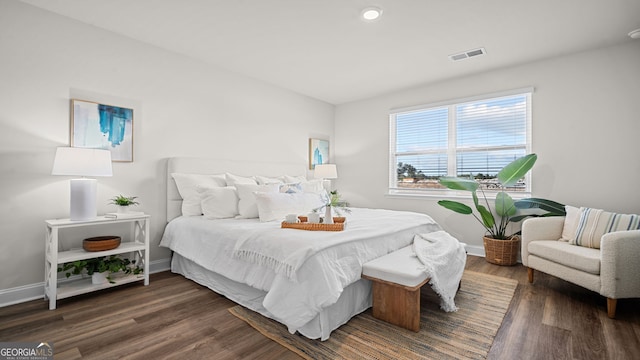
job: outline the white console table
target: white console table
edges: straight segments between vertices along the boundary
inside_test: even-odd
[[[150,216],[143,214],[116,218],[101,216],[91,220],[81,221],[73,221],[65,219],[46,220],[45,255],[45,281],[44,290],[45,300],[49,299],[49,306],[51,310],[55,309],[57,300],[93,291],[137,281],[144,280],[144,286],[149,285],[149,238]],[[108,282],[98,285],[93,285],[90,278],[84,278],[58,283],[57,265],[75,261],[132,252],[136,265],[143,267],[143,274],[130,274],[116,277],[114,284]],[[112,250],[93,252],[88,252],[81,248],[66,250],[60,250],[60,230],[67,228],[92,227],[99,225],[121,224],[122,223],[131,223],[131,229],[129,239],[123,238],[120,246]]]

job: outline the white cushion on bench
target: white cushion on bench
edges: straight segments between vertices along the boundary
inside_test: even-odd
[[[402,285],[409,287],[417,286],[427,279],[427,275],[424,271],[424,266],[414,253],[411,245],[408,246],[366,263],[363,266],[363,275]]]

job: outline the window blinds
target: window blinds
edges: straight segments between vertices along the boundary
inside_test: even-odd
[[[456,137],[456,167],[457,175],[494,175],[507,164],[516,158],[525,155],[527,143],[527,101],[528,95],[524,94],[471,102],[455,105]]]
[[[530,107],[531,91],[491,97],[480,98],[395,112],[390,115],[393,132],[390,136],[392,166],[403,165],[405,170],[412,167],[416,169],[413,173],[419,179],[431,179],[446,175],[453,176],[493,177],[500,169],[513,160],[526,154],[529,147]],[[398,180],[401,180],[401,171],[398,167]],[[390,187],[396,188],[398,184],[392,183]]]

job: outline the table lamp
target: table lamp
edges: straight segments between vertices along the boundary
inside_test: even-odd
[[[109,150],[68,147],[57,147],[52,173],[52,175],[82,176],[82,178],[70,179],[70,220],[75,221],[89,220],[97,217],[96,196],[97,198],[97,180],[85,177],[112,176],[112,171],[111,154]]]
[[[329,185],[327,190],[330,191],[331,187],[331,179],[338,179],[337,172],[337,168],[335,164],[319,164],[315,165],[314,172],[314,178],[320,178],[324,180],[328,180]]]
[[[335,164],[319,164],[315,165],[314,178],[320,178],[324,181],[328,181],[329,185],[327,190],[330,191],[331,187],[331,179],[337,179],[337,168]],[[331,208],[330,206],[325,206],[325,215],[324,220],[325,224],[333,224],[333,218]],[[331,198],[329,195],[329,202]]]
[[[338,178],[337,173],[337,168],[335,164],[317,164],[319,165],[315,165],[314,178],[331,179],[336,179]]]

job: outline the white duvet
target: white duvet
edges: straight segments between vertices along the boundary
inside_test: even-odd
[[[292,333],[317,316],[321,310],[335,303],[346,286],[360,279],[363,263],[411,244],[415,235],[440,230],[440,226],[427,215],[410,212],[355,208],[347,217],[347,225],[344,231],[338,232],[309,231],[290,229],[281,229],[279,222],[261,222],[256,219],[232,219],[208,220],[202,217],[178,217],[167,225],[160,245],[167,247],[199,265],[235,281],[243,283],[267,292],[262,305],[275,319],[286,325]]]

